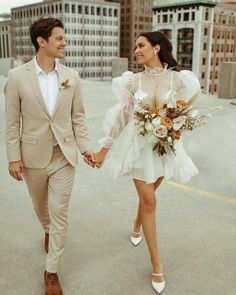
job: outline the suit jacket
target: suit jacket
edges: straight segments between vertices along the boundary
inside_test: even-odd
[[[54,135],[64,155],[71,165],[76,166],[78,160],[77,145],[81,153],[90,149],[87,129],[85,123],[85,116],[81,92],[81,86],[78,73],[75,71],[58,63],[59,86],[68,79],[70,84],[68,88],[60,86],[58,97],[54,112],[51,118],[48,112],[41,93],[37,77],[34,61],[32,59],[30,62],[9,71],[8,79],[5,86],[6,106],[6,147],[9,162],[22,160],[27,168],[45,168],[51,160],[53,149],[53,135]]]

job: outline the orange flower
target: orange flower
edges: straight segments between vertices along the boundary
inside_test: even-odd
[[[172,120],[168,117],[163,117],[161,120],[161,124],[165,126],[169,129],[173,126]]]
[[[157,115],[155,116],[159,115],[159,109],[156,107],[151,107],[150,110],[151,115]]]
[[[177,108],[181,109],[182,110],[186,108],[187,106],[187,102],[185,100],[181,99],[177,100],[176,104],[177,102]]]
[[[172,130],[172,134],[173,138],[179,140],[181,135],[181,134],[179,130]]]

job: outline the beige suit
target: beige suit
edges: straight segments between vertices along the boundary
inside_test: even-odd
[[[58,64],[59,80],[59,85],[68,79],[72,85],[67,88],[61,87],[53,116],[50,117],[40,91],[33,60],[25,64],[9,71],[9,75],[5,90],[6,94],[6,110],[7,114],[6,118],[7,122],[6,134],[8,158],[9,162],[23,160],[26,167],[33,168],[45,168],[51,159],[53,147],[52,143],[54,135],[66,158],[72,166],[76,166],[77,162],[77,144],[81,153],[89,149],[88,134],[84,122],[84,110],[81,95],[80,83],[78,73],[62,65]],[[22,130],[19,129],[20,121],[20,112],[22,117]]]
[[[77,145],[81,153],[90,149],[87,129],[85,123],[85,118],[83,104],[81,96],[81,88],[78,73],[58,63],[58,72],[60,88],[54,112],[52,116],[50,116],[41,93],[36,73],[34,61],[33,60],[23,65],[10,70],[5,89],[6,101],[6,147],[9,162],[22,160],[25,167],[24,175],[34,207],[36,213],[45,231],[50,233],[49,246],[49,252],[47,256],[46,270],[49,272],[57,272],[58,265],[62,253],[64,249],[64,245],[67,228],[67,216],[69,201],[73,183],[75,167],[78,161],[77,150]],[[68,88],[61,86],[65,80],[69,80]],[[58,144],[55,148],[53,142],[54,136]]]

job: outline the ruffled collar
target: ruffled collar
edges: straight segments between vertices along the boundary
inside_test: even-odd
[[[168,66],[168,64],[167,63],[163,63],[163,68],[161,67],[156,67],[152,68],[147,66],[143,66],[145,67],[144,73],[148,75],[154,76],[159,75],[166,71]]]

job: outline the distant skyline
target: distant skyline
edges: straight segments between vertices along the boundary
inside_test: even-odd
[[[0,3],[0,14],[5,13],[10,13],[11,8],[22,6],[35,3],[42,2],[44,1],[42,0],[16,0],[12,1],[6,0],[1,0]]]

